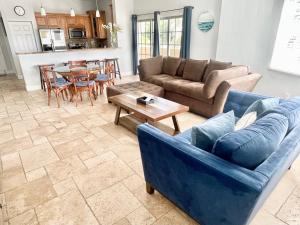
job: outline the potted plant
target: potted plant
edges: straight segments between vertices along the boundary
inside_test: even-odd
[[[110,40],[110,44],[112,48],[114,48],[118,47],[118,42],[117,35],[118,37],[118,32],[121,32],[122,30],[122,29],[119,25],[110,23],[106,24],[108,25],[103,25],[101,26],[109,32]]]

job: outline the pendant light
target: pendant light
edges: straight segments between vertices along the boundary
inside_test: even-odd
[[[42,3],[41,1],[41,5],[40,12],[41,16],[46,16],[46,11],[42,4]]]
[[[70,10],[70,15],[71,17],[75,17],[75,11],[72,7]]]
[[[97,7],[96,12],[96,17],[99,18],[101,16],[100,13],[98,5],[98,0],[96,0],[96,9]]]

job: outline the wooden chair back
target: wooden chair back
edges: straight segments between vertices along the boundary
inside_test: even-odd
[[[76,85],[77,82],[85,82],[89,83],[90,79],[90,75],[87,70],[77,70],[79,71],[74,71],[71,73],[70,80],[74,85],[75,89],[79,88]]]

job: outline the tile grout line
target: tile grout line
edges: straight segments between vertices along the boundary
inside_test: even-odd
[[[79,188],[77,184],[73,178],[72,176],[71,178],[77,189],[84,201],[86,205],[89,209],[90,211],[93,215],[96,220],[99,224],[100,225],[102,225],[98,219],[94,212],[91,208],[87,201],[87,200],[82,193]]]

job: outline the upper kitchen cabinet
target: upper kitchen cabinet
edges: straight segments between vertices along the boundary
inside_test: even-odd
[[[84,27],[85,25],[85,18],[88,16],[76,16],[76,26],[80,27]]]
[[[88,15],[89,14],[92,27],[92,33],[94,38],[106,39],[107,37],[107,31],[101,26],[106,24],[106,18],[105,11],[101,11],[100,14],[101,15],[100,18],[97,18],[96,15],[96,11],[88,11]]]
[[[68,27],[75,27],[77,25],[76,21],[76,17],[66,16],[66,19]]]
[[[47,16],[41,16],[40,13],[35,13],[36,20],[38,28],[59,28],[64,29],[65,33],[65,37],[68,39],[69,38],[68,31],[69,28],[85,28],[86,32],[86,37],[89,39],[94,37],[93,35],[93,31],[90,16],[88,15],[78,15],[74,17],[71,17],[71,16],[67,14],[53,13],[48,13]],[[104,38],[103,33],[102,32],[100,36]]]
[[[84,24],[85,24],[84,26],[86,30],[86,37],[89,39],[93,38],[93,34],[91,22],[89,17],[88,16],[83,19],[85,19]]]
[[[51,15],[53,14],[47,16],[47,21],[48,27],[53,28],[51,27],[56,28],[61,26],[60,23],[60,17],[57,15],[55,14]]]
[[[47,27],[47,18],[45,16],[41,16],[40,13],[35,13],[36,20],[38,28],[39,27]]]

